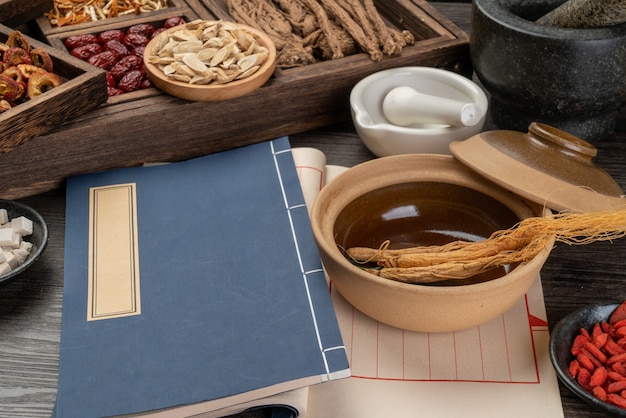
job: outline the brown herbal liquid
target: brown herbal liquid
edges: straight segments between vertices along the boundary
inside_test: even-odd
[[[482,193],[462,186],[433,182],[416,182],[391,186],[370,192],[355,200],[341,212],[335,224],[335,241],[340,248],[361,247],[379,248],[386,239],[391,242],[390,249],[424,246],[441,245],[457,240],[476,241],[488,238],[494,231],[509,228],[519,222],[519,218],[507,207],[493,198]],[[512,267],[506,266],[460,281],[436,283],[441,285],[478,283],[500,277]]]

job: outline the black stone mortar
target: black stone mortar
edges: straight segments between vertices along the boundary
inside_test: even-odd
[[[563,0],[473,0],[472,5],[470,52],[476,75],[491,95],[491,111],[494,123],[501,129],[508,129],[525,132],[531,122],[542,122],[556,127],[593,143],[608,137],[615,128],[620,108],[626,104],[626,24],[589,29],[576,29],[545,26],[535,23],[537,19],[564,2]]]

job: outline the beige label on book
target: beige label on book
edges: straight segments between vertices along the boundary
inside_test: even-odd
[[[98,320],[141,314],[140,293],[136,196],[136,184],[130,183],[90,188],[88,277],[88,305],[87,320]]]

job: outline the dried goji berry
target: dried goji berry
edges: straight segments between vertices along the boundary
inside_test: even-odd
[[[590,383],[591,379],[591,374],[587,369],[583,368],[581,368],[578,373],[577,380],[580,385],[584,389],[588,391],[591,391],[591,387]]]
[[[609,334],[604,332],[603,332],[597,336],[594,337],[592,342],[595,347],[600,348],[601,348],[605,345],[609,338]]]
[[[625,326],[626,326],[626,319],[623,319],[616,322],[611,326],[614,328],[619,328]]]
[[[607,394],[605,390],[600,386],[595,386],[597,387],[593,387],[592,392],[595,397],[602,401],[606,401],[607,399]]]
[[[620,353],[607,358],[606,364],[609,365],[610,365],[617,362],[624,363],[622,362],[626,361],[626,353]]]
[[[606,353],[610,356],[623,353],[626,352],[626,350],[620,346],[611,338],[608,338],[606,342],[602,348],[603,348]]]
[[[604,364],[606,362],[607,358],[605,354],[597,347],[592,343],[588,342],[584,344],[584,349],[586,350],[601,363],[600,365]],[[598,364],[595,365],[598,366]]]
[[[588,371],[593,372],[597,366],[594,363],[589,355],[585,354],[584,350],[583,348],[577,357],[577,359],[581,367],[588,370]]]
[[[596,322],[592,328],[591,337],[592,340],[596,338],[599,334],[603,333],[603,331],[600,323],[598,322],[597,324]]]
[[[606,389],[608,393],[612,393],[621,392],[622,390],[626,390],[626,380],[621,380],[619,381],[613,382],[609,384]]]
[[[617,362],[610,365],[611,369],[623,376],[626,377],[626,366],[619,362]]]
[[[611,370],[607,372],[607,378],[613,381],[617,381],[626,380],[626,376],[624,376],[621,374],[613,370]]]
[[[614,393],[608,393],[606,401],[622,408],[626,408],[626,399]]]
[[[624,302],[618,306],[609,317],[609,324],[613,325],[614,326],[617,322],[621,320],[626,319],[626,302]]]
[[[608,376],[608,372],[606,368],[602,366],[596,368],[592,374],[590,381],[590,385],[593,386],[602,386],[607,380]]]
[[[580,328],[580,332],[573,340],[570,350],[574,358],[570,363],[568,369],[569,374],[580,384],[583,389],[594,395],[597,399],[608,402],[626,409],[626,300],[611,315],[608,321],[599,321],[589,328]]]
[[[578,361],[575,359],[570,362],[568,370],[570,375],[572,378],[576,378],[577,375],[580,369],[580,365]]]
[[[585,328],[581,328],[580,330],[580,334],[586,337],[590,340],[591,338],[589,333]]]
[[[575,338],[572,344],[570,351],[573,356],[577,356],[580,352],[580,349],[584,347],[585,343],[591,341],[590,338],[587,337],[583,335],[579,334]]]

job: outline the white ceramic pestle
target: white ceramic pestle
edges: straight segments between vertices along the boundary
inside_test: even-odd
[[[392,89],[385,97],[383,101],[383,112],[388,121],[394,125],[405,126],[420,124],[445,124],[453,126],[473,126],[480,122],[484,112],[477,104],[421,93],[408,86],[400,86]]]

